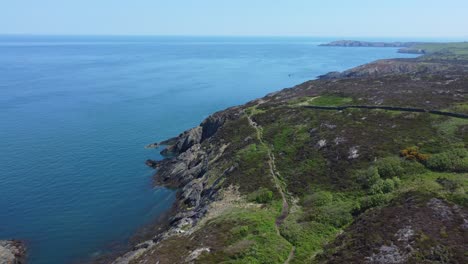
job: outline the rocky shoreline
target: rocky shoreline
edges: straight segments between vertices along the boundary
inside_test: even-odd
[[[3,264],[22,264],[26,263],[26,248],[23,242],[16,240],[0,240],[0,263]]]
[[[178,136],[160,143],[151,144],[147,147],[168,146],[160,153],[167,157],[161,161],[147,160],[145,164],[158,170],[153,178],[156,185],[179,189],[174,211],[169,220],[169,227],[152,239],[136,245],[133,250],[116,259],[113,263],[117,264],[132,263],[146,263],[159,249],[160,245],[174,236],[187,236],[195,233],[200,227],[200,223],[212,218],[216,207],[215,204],[226,200],[226,183],[229,179],[228,175],[234,174],[241,169],[237,162],[232,162],[232,156],[239,150],[250,144],[254,139],[250,136],[242,137],[243,131],[236,132],[241,136],[235,143],[226,134],[235,129],[239,123],[245,122],[246,113],[262,105],[265,109],[283,104],[297,97],[310,96],[328,91],[333,91],[337,80],[360,78],[365,82],[371,81],[377,83],[381,82],[380,78],[386,78],[390,80],[396,76],[413,76],[409,79],[414,81],[416,86],[424,87],[425,83],[421,82],[419,78],[430,75],[444,76],[446,85],[452,84],[468,73],[467,64],[456,64],[451,61],[437,60],[426,61],[418,59],[395,59],[374,62],[339,73],[328,73],[315,81],[311,81],[295,87],[270,94],[263,98],[252,101],[242,106],[232,107],[214,114],[207,118],[198,126],[184,132]],[[428,106],[428,101],[413,102],[411,107],[423,107],[429,111],[438,111],[439,107],[445,105],[443,93],[455,98],[463,94],[463,87],[458,90],[454,88],[444,91],[440,89],[433,92],[440,91],[440,99],[434,99]],[[337,41],[323,46],[368,47],[399,47],[410,48],[415,42],[376,43],[348,41]],[[205,252],[210,252],[210,248],[201,247],[191,251],[182,262],[191,263],[195,261],[199,255]],[[368,92],[367,98],[376,105],[381,105],[384,99],[379,99],[383,94],[379,92]],[[356,148],[354,157],[360,157]],[[160,255],[159,259],[164,259],[164,255]],[[397,91],[393,96],[400,96]],[[401,104],[405,103],[402,96]],[[370,109],[376,108],[371,106],[366,107]],[[400,94],[405,91],[402,87]]]
[[[113,263],[118,264],[122,264],[127,263],[141,255],[153,246],[171,236],[188,232],[195,227],[202,217],[208,212],[209,204],[217,198],[217,188],[206,188],[206,182],[199,180],[208,169],[209,164],[216,161],[219,156],[223,154],[225,147],[221,146],[208,151],[200,146],[200,144],[210,139],[225,122],[228,119],[237,118],[241,112],[241,108],[233,108],[214,114],[209,117],[198,126],[183,133],[176,137],[156,144],[160,146],[168,146],[161,151],[162,156],[172,156],[161,161],[149,160],[145,161],[147,165],[158,170],[154,177],[154,183],[155,185],[178,189],[177,200],[172,215],[169,220],[170,224],[168,228],[159,234],[151,240],[146,241],[135,246],[134,250],[115,260]]]

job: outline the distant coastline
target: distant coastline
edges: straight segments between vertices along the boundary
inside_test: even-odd
[[[417,48],[418,44],[419,45],[425,44],[425,42],[371,42],[367,41],[345,40],[341,40],[319,45],[321,46],[344,47],[386,47],[401,48],[397,51],[400,53],[420,54],[424,54],[427,52],[423,49]]]

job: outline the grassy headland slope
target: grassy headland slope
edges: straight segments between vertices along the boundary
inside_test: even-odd
[[[452,55],[455,60],[457,55],[463,57],[466,59],[468,55],[468,42],[459,42],[457,43],[417,43],[408,47],[407,49],[402,49],[399,51],[413,51],[418,50],[425,54],[446,55]]]
[[[466,263],[468,219],[468,149],[468,60],[463,55],[468,49],[437,44],[437,51],[445,50],[444,57],[438,53],[414,59],[377,61],[342,73],[329,74],[320,78],[214,114],[197,126],[166,142],[169,146],[162,152],[168,155],[167,160],[146,162],[157,169],[155,183],[179,189],[177,204],[168,229],[153,239],[135,246],[135,250],[118,259],[115,263]],[[439,115],[437,111],[454,114],[459,117]],[[335,108],[338,106],[362,106],[362,108]]]

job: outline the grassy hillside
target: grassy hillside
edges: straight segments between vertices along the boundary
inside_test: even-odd
[[[412,47],[414,49],[419,49],[423,50],[427,53],[432,54],[436,53],[447,54],[451,54],[461,56],[467,56],[468,54],[468,42],[460,42],[456,43],[430,43],[418,44]]]

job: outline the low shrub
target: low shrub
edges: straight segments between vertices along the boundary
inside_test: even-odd
[[[263,204],[270,203],[273,199],[273,192],[270,190],[266,188],[260,188],[260,189],[248,195],[248,200],[252,202],[255,202]]]
[[[464,158],[459,160],[455,165],[455,170],[458,172],[468,172],[468,157],[466,157]]]
[[[390,200],[390,196],[389,195],[381,194],[378,194],[374,195],[366,196],[360,199],[360,210],[363,211],[367,210],[367,209],[375,207],[380,206],[387,204]]]
[[[231,234],[235,237],[244,237],[248,234],[249,230],[249,227],[244,225],[240,225],[242,226],[235,226],[235,227],[231,229]]]
[[[394,185],[395,189],[399,188],[401,186],[401,182],[400,178],[396,177],[393,177],[392,180],[394,183]]]
[[[332,204],[330,205],[321,207],[315,216],[314,220],[320,223],[324,223],[329,224],[335,227],[335,228],[339,228],[344,226],[353,221],[353,217],[351,213],[352,210],[347,206],[342,204]]]
[[[430,157],[428,156],[430,155],[421,153],[419,147],[413,146],[414,147],[409,147],[402,150],[401,149],[400,155],[407,160],[424,162],[425,161]]]
[[[325,191],[319,191],[307,196],[303,199],[303,205],[306,207],[317,207],[325,205],[331,203],[333,199],[333,197],[332,193]]]
[[[452,192],[456,191],[459,188],[463,186],[462,183],[459,182],[455,180],[449,179],[444,177],[440,177],[436,179],[436,182],[443,186],[445,190]]]
[[[440,154],[435,154],[433,155],[428,159],[426,164],[429,169],[440,171],[450,171],[453,167],[453,161],[449,156],[447,153],[438,153]]]
[[[403,160],[401,164],[404,170],[404,174],[407,175],[412,175],[425,173],[427,170],[425,166],[421,163],[417,161]]]
[[[326,205],[314,208],[307,213],[300,221],[308,222],[312,221],[324,224],[333,226],[335,228],[340,228],[351,222],[353,219],[352,212],[355,211],[355,205],[347,202],[339,201],[335,201]]]
[[[460,149],[454,149],[444,152],[432,155],[427,161],[426,165],[429,169],[437,171],[447,171],[464,172],[468,172],[468,151],[465,149],[458,148]]]
[[[383,178],[390,178],[395,176],[399,176],[405,173],[405,171],[403,167],[402,166],[402,162],[400,158],[396,157],[389,157],[378,160],[375,164],[376,168],[377,167],[379,175]]]
[[[394,177],[391,179],[381,179],[371,186],[369,190],[369,193],[374,195],[379,194],[384,194],[389,193],[398,188],[401,182],[399,178],[398,177]]]
[[[362,186],[362,187],[367,189],[378,182],[381,178],[379,174],[378,169],[375,167],[369,167],[368,169],[364,170],[358,171],[357,180]]]

